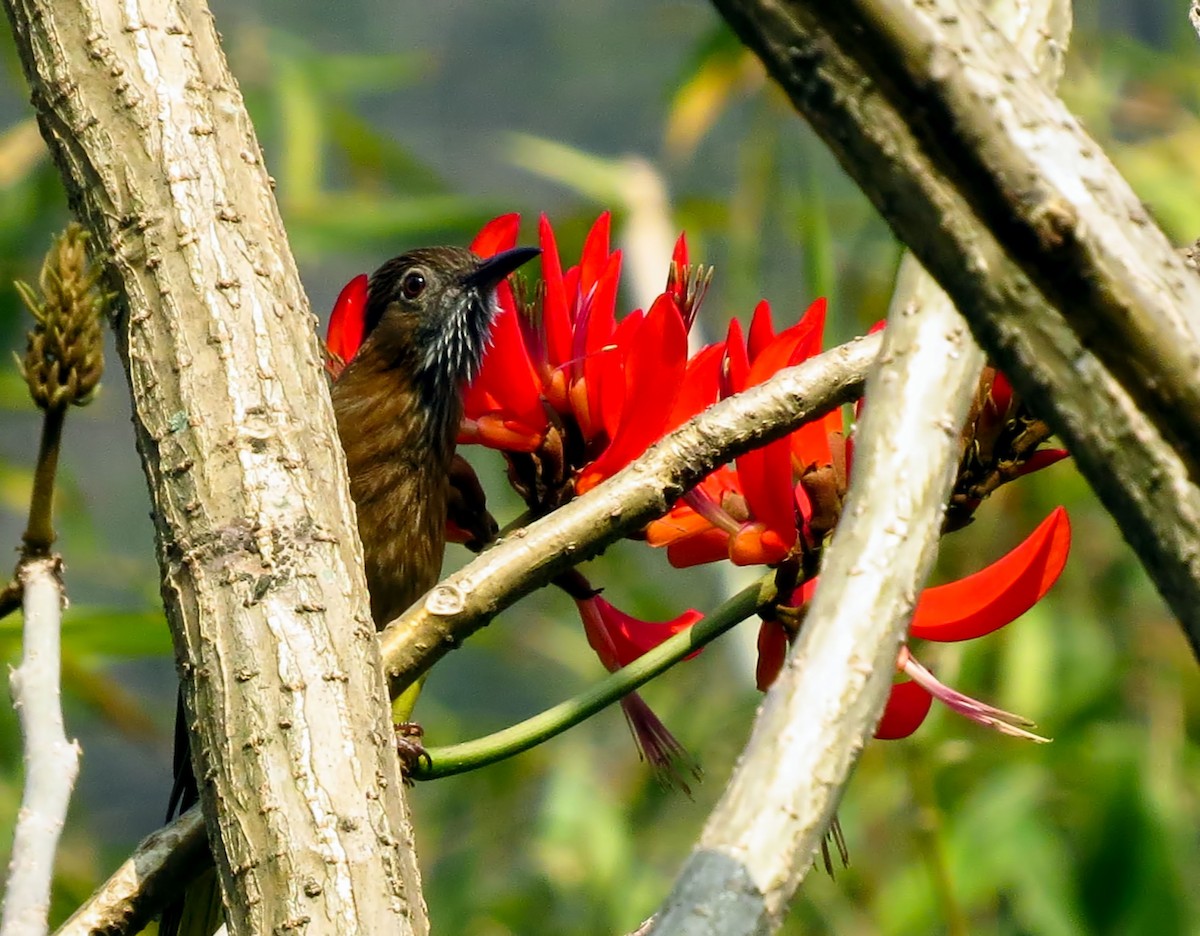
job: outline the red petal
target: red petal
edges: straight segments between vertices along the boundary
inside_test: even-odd
[[[946,642],[976,638],[997,630],[1026,612],[1044,596],[1063,570],[1068,554],[1071,535],[1069,520],[1065,508],[1057,507],[1025,541],[991,566],[959,581],[925,590],[919,599],[910,631],[913,637]]]
[[[686,298],[687,286],[687,279],[683,276],[688,264],[688,252],[685,233],[681,233],[673,249],[672,262],[668,275],[667,292],[671,294],[677,304],[682,307]]]
[[[583,601],[577,601],[589,643],[607,669],[611,671],[627,665],[675,634],[691,626],[704,616],[693,608],[666,622],[643,621],[624,613],[601,597],[595,596]]]
[[[485,355],[480,372],[473,382],[464,401],[464,410],[467,417],[476,418],[484,414],[485,410],[481,410],[477,388],[483,388],[499,406],[502,416],[542,430],[546,427],[547,419],[541,400],[541,381],[529,358],[515,308],[507,306],[497,316],[492,327],[491,344]]]
[[[722,398],[741,392],[746,387],[749,368],[749,362],[740,322],[735,318],[730,320],[725,345],[725,364],[723,371],[721,392]]]
[[[782,561],[787,555],[792,544],[785,542],[777,532],[766,528],[760,523],[748,523],[738,533],[729,539],[728,551],[730,561],[737,566],[762,565],[770,565]]]
[[[776,621],[764,620],[760,627],[757,642],[758,658],[756,668],[756,685],[759,691],[766,692],[778,677],[785,661],[788,647],[787,631]]]
[[[595,355],[595,366],[592,371],[596,378],[598,408],[591,416],[602,425],[608,439],[612,440],[618,431],[627,402],[632,406],[637,406],[636,401],[628,393],[626,376],[629,357],[637,342],[637,337],[646,315],[640,310],[636,310],[620,322],[607,345]]]
[[[609,248],[611,219],[611,213],[606,211],[599,216],[586,237],[581,256],[579,279],[580,293],[586,296],[599,281],[609,262],[610,256]]]
[[[341,291],[335,303],[328,326],[326,343],[330,352],[348,363],[358,351],[365,337],[365,315],[368,296],[368,276],[361,274],[349,282]]]
[[[656,548],[665,546],[712,529],[712,524],[706,519],[686,505],[671,511],[667,516],[651,522],[645,530],[647,544]]]
[[[663,292],[655,301],[634,334],[627,336],[625,343],[632,345],[623,357],[625,393],[620,422],[609,445],[590,467],[585,469],[577,483],[577,490],[582,493],[627,465],[661,437],[683,381],[687,355],[687,333],[681,314],[671,296]]]
[[[703,348],[688,360],[678,396],[664,428],[664,433],[673,430],[695,416],[718,400],[720,376],[725,351],[724,343],[716,343]]]
[[[729,534],[714,528],[707,531],[670,544],[667,548],[667,554],[670,565],[676,568],[684,568],[728,559],[729,543]]]
[[[988,394],[988,401],[997,416],[1002,417],[1006,415],[1011,403],[1013,392],[1013,388],[1005,375],[998,371],[994,375],[992,385]]]
[[[672,258],[673,262],[680,268],[686,267],[689,261],[687,244],[686,239],[686,233],[681,233],[674,246]]]
[[[586,297],[575,324],[576,331],[575,342],[576,347],[582,346],[583,361],[582,371],[588,386],[588,405],[594,424],[598,419],[602,404],[600,397],[601,383],[599,372],[605,365],[602,355],[612,352],[605,350],[612,344],[615,330],[615,304],[621,264],[621,255],[619,251],[612,254],[593,290]]]
[[[521,216],[515,212],[497,217],[485,224],[470,245],[470,249],[480,257],[487,258],[515,246]]]
[[[762,299],[755,308],[750,326],[747,347],[750,360],[756,359],[775,337],[775,332],[772,322],[770,303]]]
[[[542,277],[545,287],[543,306],[543,318],[546,337],[546,349],[548,361],[552,367],[559,367],[570,359],[572,352],[572,324],[557,246],[552,228],[544,213],[539,221],[539,240],[542,251],[541,257]]]
[[[917,729],[927,716],[932,703],[932,696],[923,688],[914,681],[903,681],[893,685],[880,722],[875,732],[875,737],[884,740],[893,740],[908,737]]]

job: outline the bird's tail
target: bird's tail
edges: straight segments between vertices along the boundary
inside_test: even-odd
[[[180,897],[164,909],[159,926],[159,936],[212,936],[224,925],[224,911],[220,885],[215,869],[210,867],[187,885]],[[166,820],[170,821],[198,802],[198,789],[192,766],[181,687],[177,702],[174,757],[174,781],[168,805]]]

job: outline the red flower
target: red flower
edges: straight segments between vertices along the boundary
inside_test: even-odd
[[[678,568],[727,558],[739,565],[779,563],[790,554],[812,518],[812,503],[800,480],[814,468],[844,464],[841,415],[838,410],[736,460],[736,469],[720,468],[689,493],[665,517],[649,525],[646,540],[653,546],[667,546],[669,561]],[[720,396],[728,396],[762,382],[784,367],[800,363],[820,352],[826,307],[823,299],[811,305],[797,324],[775,335],[769,305],[762,301],[754,312],[748,341],[744,340],[739,322],[733,319],[725,344]]]
[[[581,494],[628,464],[661,436],[716,400],[717,352],[702,353],[689,367],[686,334],[704,291],[689,274],[685,239],[680,237],[667,287],[646,311],[636,310],[618,320],[615,309],[622,256],[609,248],[610,216],[606,212],[596,221],[586,239],[579,264],[563,271],[553,231],[544,215],[539,224],[543,283],[536,302],[518,302],[507,289],[499,294],[500,311],[493,327],[493,344],[467,394],[461,442],[478,442],[513,453],[532,453],[548,446],[556,460],[562,448],[572,454],[561,479]],[[471,247],[483,256],[515,244],[517,217],[512,214],[489,224]]]
[[[613,672],[627,665],[668,638],[696,623],[702,616],[698,611],[689,610],[667,622],[650,622],[637,619],[620,611],[600,596],[596,595],[576,601],[589,643],[607,670]],[[698,779],[699,773],[684,749],[638,694],[634,691],[620,700],[622,709],[640,752],[664,782],[672,782],[686,792],[690,792],[680,772],[680,767],[685,767]]]
[[[1072,536],[1066,510],[1057,507],[1024,542],[983,570],[958,581],[925,589],[919,598],[910,628],[910,637],[941,642],[968,640],[985,636],[1023,615],[1044,597],[1064,569]],[[875,736],[890,739],[908,736],[923,722],[934,697],[967,717],[1006,733],[1037,740],[1044,740],[1024,729],[1029,724],[1019,717],[971,699],[937,681],[913,656],[907,647],[902,650],[896,667],[911,679],[895,684]],[[761,691],[769,687],[782,668],[789,638],[787,630],[777,621],[765,621],[760,627],[757,681]],[[792,602],[803,608],[811,600],[818,579],[813,579],[803,585]]]

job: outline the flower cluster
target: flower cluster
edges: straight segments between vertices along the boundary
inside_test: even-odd
[[[501,284],[491,346],[466,396],[459,441],[501,449],[508,462],[510,481],[536,517],[591,489],[641,455],[647,447],[715,402],[764,381],[781,369],[821,353],[826,309],[824,300],[815,301],[794,325],[777,331],[767,302],[759,303],[745,329],[733,318],[724,339],[688,355],[688,336],[712,275],[710,270],[690,264],[685,237],[678,240],[664,290],[647,309],[616,316],[621,253],[610,248],[610,217],[604,213],[590,230],[577,265],[564,269],[552,228],[544,216],[538,225],[543,277],[535,290]],[[712,473],[644,532],[650,546],[665,548],[671,564],[680,567],[722,560],[775,568],[786,599],[760,626],[757,682],[763,690],[776,678],[816,585],[820,556],[838,521],[853,461],[853,442],[836,410]],[[1017,548],[984,570],[955,583],[927,589],[920,597],[911,629],[911,637],[938,642],[982,637],[1015,619],[1041,599],[1063,569],[1071,537],[1066,513],[1059,507]],[[972,414],[947,529],[968,524],[980,502],[1000,484],[1058,461],[1065,453],[1039,448],[1049,430],[1030,415],[1002,375],[987,370]],[[896,683],[877,734],[886,739],[907,736],[920,725],[935,698],[968,717],[1011,734],[1034,738],[1021,718],[960,695],[937,680],[905,647],[896,666],[906,678]],[[692,610],[665,624],[638,621],[594,595],[576,598],[590,644],[610,671],[626,664],[700,616]],[[328,342],[335,361],[350,358],[361,341],[361,284],[351,283],[338,300]],[[634,696],[625,701],[626,714],[651,762],[660,765],[678,755],[677,744]],[[507,214],[487,224],[470,246],[484,258],[516,245],[519,217]]]

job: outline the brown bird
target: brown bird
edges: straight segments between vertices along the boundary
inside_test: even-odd
[[[540,252],[535,248],[516,248],[485,259],[456,246],[416,249],[385,263],[369,278],[363,343],[333,385],[331,393],[357,515],[373,618],[381,628],[437,583],[442,563],[463,389],[481,365],[496,308],[495,289],[508,275]],[[159,932],[166,935],[209,936],[221,925],[222,913],[215,873],[208,872],[188,887],[183,900],[165,911]],[[168,816],[186,809],[198,799],[180,710],[176,736],[176,777]],[[420,686],[406,699],[409,710]]]

